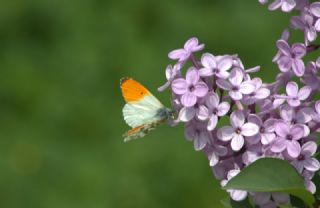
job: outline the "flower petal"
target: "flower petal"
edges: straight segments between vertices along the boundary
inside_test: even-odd
[[[291,69],[292,65],[292,60],[291,58],[286,56],[282,56],[282,58],[281,56],[277,62],[279,66],[279,69],[283,72],[287,72]]]
[[[293,9],[295,8],[296,4],[295,0],[286,0],[284,1],[283,2],[281,8],[283,12],[289,12]]]
[[[236,68],[234,68],[231,72],[229,79],[230,83],[234,86],[240,86],[241,82],[242,84],[243,78],[243,73],[240,69]]]
[[[244,143],[244,139],[242,135],[236,134],[235,134],[232,139],[231,142],[231,146],[232,150],[237,151],[238,151],[243,147]]]
[[[294,158],[297,158],[300,154],[301,150],[301,146],[300,145],[297,141],[293,140],[292,141],[288,141],[287,144],[287,151],[290,156]]]
[[[247,196],[247,192],[246,191],[238,190],[232,190],[230,193],[230,197],[235,201],[240,201],[244,200]]]
[[[217,67],[217,64],[215,58],[212,54],[208,53],[206,53],[202,55],[201,59],[201,63],[205,68],[210,69],[211,69],[211,70]]]
[[[261,143],[264,145],[270,144],[276,137],[274,133],[264,133],[262,134],[261,135]]]
[[[218,121],[218,117],[217,116],[213,114],[210,118],[208,122],[207,129],[209,131],[210,131],[214,130],[216,126]]]
[[[304,135],[304,129],[303,125],[299,124],[295,124],[295,125],[291,127],[289,134],[292,135],[292,139],[297,140],[301,139]]]
[[[241,100],[243,97],[242,93],[238,91],[229,91],[229,94],[232,99],[238,101],[236,100]]]
[[[253,123],[259,126],[259,127],[263,125],[263,123],[261,119],[258,115],[254,114],[250,114],[248,117],[248,122]]]
[[[296,43],[292,45],[292,52],[295,56],[294,57],[298,59],[300,59],[306,55],[306,49],[305,45],[304,45],[300,43]]]
[[[301,100],[306,100],[309,96],[311,94],[312,88],[309,86],[305,86],[301,88],[298,93],[298,98]]]
[[[287,141],[284,139],[277,137],[279,138],[276,138],[272,144],[271,149],[272,152],[279,153],[285,150],[287,146]]]
[[[219,157],[213,152],[210,157],[209,160],[209,164],[212,168],[213,167],[219,162]]]
[[[186,51],[183,49],[179,49],[171,51],[168,55],[169,58],[173,60],[179,59],[183,57],[183,59],[186,55]]]
[[[246,95],[250,94],[255,91],[255,85],[249,81],[244,81],[246,82],[241,83],[239,90],[241,93]]]
[[[259,129],[258,125],[257,125],[253,123],[247,122],[249,123],[245,123],[241,128],[241,134],[245,136],[252,136],[256,135],[259,131]]]
[[[286,121],[291,122],[295,116],[295,112],[293,108],[289,105],[282,105],[280,108],[280,114],[281,118],[285,120]]]
[[[214,74],[212,69],[210,68],[202,68],[199,70],[199,74],[201,77],[205,77],[212,76]]]
[[[194,147],[196,151],[202,150],[206,145],[210,138],[209,134],[206,132],[202,131],[197,135],[199,136],[194,139]]]
[[[181,98],[181,103],[186,107],[191,107],[195,105],[197,101],[197,97],[192,93],[188,92],[184,94],[183,94]]]
[[[286,56],[291,57],[291,49],[287,42],[284,40],[278,40],[276,44],[279,50]]]
[[[239,110],[232,112],[230,116],[230,121],[231,125],[235,128],[242,127],[245,122],[245,117],[243,112]]]
[[[194,89],[193,94],[197,96],[198,97],[204,97],[208,92],[208,85],[207,87],[206,83],[202,82],[198,82],[194,87]]]
[[[219,60],[217,68],[220,70],[225,71],[229,70],[232,66],[233,62],[233,59],[229,56],[225,56]]]
[[[194,117],[196,113],[196,111],[194,107],[183,107],[180,111],[178,116],[179,120],[183,122],[187,122],[194,118]]]
[[[310,158],[304,161],[304,165],[305,169],[309,170],[310,171],[315,172],[319,170],[320,168],[320,164],[318,160],[314,158]]]
[[[209,112],[207,107],[203,105],[200,105],[197,112],[197,118],[202,121],[207,120],[209,117]]]
[[[297,107],[301,104],[300,100],[296,98],[292,99],[288,98],[290,99],[287,99],[288,104],[293,107]]]
[[[313,15],[317,17],[320,17],[320,2],[315,2],[310,5],[310,10]]]
[[[206,104],[210,110],[211,109],[216,108],[219,104],[219,98],[217,94],[215,93],[210,93],[207,98],[206,100]]]
[[[216,82],[219,87],[225,90],[231,90],[232,86],[229,81],[228,81],[224,79],[218,79]]]
[[[317,144],[315,142],[311,141],[308,142],[304,144],[303,144],[301,152],[302,152],[302,154],[308,157],[310,157],[314,155],[316,153],[317,149]]]
[[[186,80],[185,80],[182,78],[177,78],[179,79],[175,79],[172,83],[172,89],[175,94],[181,95],[186,93],[188,89],[188,86]]]
[[[234,134],[234,129],[230,126],[225,126],[221,128],[217,131],[217,135],[218,139],[219,139],[223,141],[227,141],[232,140],[230,139],[234,136],[235,132]]]
[[[228,112],[230,108],[230,104],[226,102],[223,102],[219,104],[217,108],[218,110],[217,115],[221,117],[222,116],[226,115]]]
[[[199,71],[196,69],[192,67],[190,68],[189,69],[186,74],[186,82],[190,85],[196,85],[198,82],[200,78]]]
[[[320,100],[316,102],[315,105],[315,109],[318,114],[320,114]]]
[[[279,121],[275,123],[275,131],[277,134],[279,136],[283,138],[284,138],[290,133],[289,130],[290,130],[288,124],[286,122],[282,121]]]
[[[301,77],[304,75],[305,71],[305,66],[304,62],[300,59],[294,59],[292,63],[292,69],[296,76]]]
[[[298,94],[298,86],[296,82],[291,82],[293,81],[289,82],[286,86],[286,90],[287,94],[288,95],[292,97],[296,97]]]
[[[266,88],[261,88],[257,90],[255,94],[255,98],[260,100],[263,99],[267,98],[270,94],[270,90]]]

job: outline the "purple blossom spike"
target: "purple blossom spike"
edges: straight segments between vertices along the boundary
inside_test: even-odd
[[[203,97],[207,94],[208,90],[207,86],[204,82],[200,80],[199,71],[192,67],[187,71],[186,78],[186,79],[181,78],[175,79],[172,83],[172,91],[178,95],[181,95],[181,103],[186,107],[191,107],[195,105],[198,99],[199,98]]]
[[[256,135],[259,131],[259,127],[255,124],[250,122],[245,123],[245,116],[243,112],[238,110],[233,112],[230,117],[230,122],[232,126],[225,126],[218,130],[217,135],[220,140],[225,141],[231,141],[231,146],[232,150],[237,151],[239,151],[243,146],[245,142],[244,136],[245,137],[252,136]]]
[[[243,95],[248,95],[253,92],[254,92],[255,88],[255,85],[250,81],[243,81],[244,75],[243,77],[243,72],[238,68],[234,68],[231,72],[230,76],[228,80],[222,79],[218,79],[217,81],[217,85],[221,88],[228,91],[231,98],[235,100],[241,100],[243,97]]]
[[[220,181],[222,186],[243,169],[260,158],[271,157],[285,160],[297,169],[299,173],[304,179],[306,189],[312,193],[316,193],[316,187],[312,180],[315,172],[320,170],[320,162],[315,158],[317,135],[320,131],[320,101],[314,100],[320,90],[320,57],[309,61],[309,54],[314,52],[320,48],[315,42],[320,31],[320,2],[309,3],[308,0],[273,0],[269,6],[270,10],[280,9],[286,12],[297,10],[299,14],[291,19],[291,29],[301,30],[304,34],[303,40],[292,44],[289,29],[285,29],[276,45],[278,51],[272,61],[276,63],[280,70],[272,83],[264,83],[260,77],[251,78],[251,74],[260,70],[259,66],[247,69],[238,55],[214,55],[210,53],[201,54],[200,60],[192,54],[203,49],[204,45],[199,43],[198,39],[192,38],[185,43],[184,48],[175,50],[169,54],[170,59],[179,60],[175,65],[167,67],[166,72],[167,81],[159,90],[170,87],[172,91],[172,106],[178,115],[172,124],[185,123],[185,134],[187,139],[193,142],[195,150],[204,152],[215,177]],[[238,190],[227,190],[233,200],[241,201],[248,196],[252,197],[257,206],[261,208],[273,208],[290,204],[289,196],[285,194],[267,193],[257,193]],[[191,65],[183,78],[184,70],[188,65],[188,61]],[[269,0],[259,0],[261,4],[266,4]],[[230,114],[229,125],[224,123]]]
[[[183,62],[187,60],[192,54],[192,53],[200,51],[204,48],[204,44],[199,44],[199,42],[197,38],[193,37],[194,38],[190,38],[184,45],[184,48],[182,49],[177,49],[170,52],[168,56],[170,57],[168,58],[175,60],[179,60],[179,62]]]

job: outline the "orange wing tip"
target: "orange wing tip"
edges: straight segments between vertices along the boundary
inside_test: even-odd
[[[148,90],[142,85],[138,82],[132,79],[132,78],[125,77],[121,79],[120,80],[120,85],[122,92],[124,98],[126,102],[130,103],[131,102],[136,102],[143,98],[145,96],[150,94]]]

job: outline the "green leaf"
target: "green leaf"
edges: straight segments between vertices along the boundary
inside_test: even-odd
[[[295,168],[286,161],[278,159],[272,158],[263,158],[256,161],[247,167],[242,170],[239,174],[230,180],[224,188],[225,189],[232,189],[245,190],[253,192],[282,192],[290,194],[299,198],[303,200],[308,206],[312,206],[314,202],[314,198],[312,194],[305,189],[304,184],[303,178],[299,175]]]

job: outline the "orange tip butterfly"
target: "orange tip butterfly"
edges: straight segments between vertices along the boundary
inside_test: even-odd
[[[174,117],[174,112],[170,109],[167,108],[141,84],[131,78],[122,78],[120,81],[120,85],[124,99],[127,102],[123,108],[123,116],[125,121],[132,129],[126,132],[123,136],[125,142],[143,137],[150,131],[154,129],[160,124]]]

